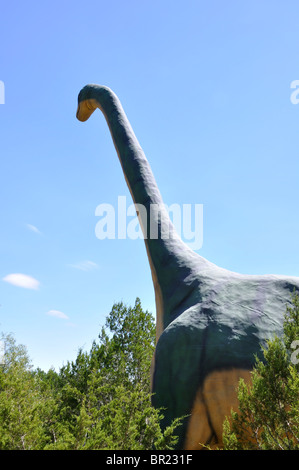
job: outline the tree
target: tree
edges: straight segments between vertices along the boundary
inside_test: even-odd
[[[114,304],[111,311],[99,336],[99,345],[94,342],[90,355],[91,363],[93,367],[106,370],[107,376],[113,376],[113,380],[120,384],[125,385],[132,390],[138,385],[143,390],[149,392],[150,376],[150,365],[154,353],[155,343],[155,326],[153,316],[147,311],[143,311],[139,297],[137,298],[134,307],[127,307],[122,302]]]
[[[299,362],[297,356],[298,350],[294,350],[299,344],[299,300],[298,295],[294,293],[291,306],[287,306],[282,338],[275,336],[263,349],[264,361],[258,360],[252,374],[252,382],[248,386],[241,378],[238,389],[239,411],[232,411],[231,416],[225,420],[223,438],[225,449],[230,450],[258,449],[287,450],[299,449]]]
[[[175,420],[165,431],[161,430],[162,411],[154,409],[151,404],[150,383],[150,366],[155,344],[155,328],[153,316],[142,308],[138,297],[133,307],[127,307],[122,302],[114,304],[98,337],[99,341],[94,341],[89,353],[79,350],[76,360],[63,366],[55,379],[51,378],[58,408],[59,422],[68,429],[68,440],[63,442],[59,439],[46,446],[50,449],[66,448],[77,450],[86,449],[129,450],[165,449],[172,449],[176,442],[175,430],[181,420]]]
[[[176,420],[165,430],[161,431],[162,410],[154,409],[151,404],[150,384],[150,364],[154,349],[155,335],[155,327],[152,315],[142,309],[140,301],[137,297],[134,307],[126,307],[122,302],[114,305],[99,336],[99,342],[94,341],[89,352],[79,350],[75,361],[69,362],[57,372],[51,368],[47,373],[39,369],[33,370],[25,347],[16,343],[12,336],[8,335],[3,338],[6,345],[5,360],[0,369],[0,450],[82,450],[88,449],[127,450],[172,449],[176,442],[175,430],[181,420]]]
[[[42,390],[38,379],[32,372],[32,366],[26,348],[22,345],[17,345],[15,340],[12,335],[2,335],[2,339],[5,344],[5,358],[4,362],[0,367],[0,450],[21,450],[42,449],[49,441],[49,435],[47,427],[53,415],[54,402],[47,389]]]

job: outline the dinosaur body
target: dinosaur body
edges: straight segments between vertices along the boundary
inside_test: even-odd
[[[261,345],[275,334],[281,335],[285,310],[294,289],[299,291],[299,278],[293,277],[269,275],[258,276],[238,274],[219,267],[193,252],[177,235],[166,210],[149,164],[132,129],[118,98],[109,88],[97,85],[88,85],[79,92],[77,118],[85,122],[97,107],[102,111],[107,121],[131,195],[138,211],[138,205],[144,206],[147,212],[138,215],[143,232],[155,290],[156,308],[156,348],[152,371],[153,406],[166,408],[163,426],[167,426],[174,418],[188,415],[180,428],[178,449],[200,449],[202,444],[221,444],[223,418],[230,413],[231,408],[237,406],[236,388],[240,377],[250,381],[250,372],[255,362],[255,355],[261,355]],[[151,237],[150,227],[153,223],[157,225],[158,237]],[[160,212],[153,215],[149,209],[154,205],[160,207]],[[166,226],[168,237],[162,237]]]

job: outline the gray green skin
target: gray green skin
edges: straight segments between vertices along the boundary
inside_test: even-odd
[[[239,274],[219,267],[194,252],[178,237],[166,211],[162,212],[161,218],[156,219],[159,229],[159,236],[155,239],[150,239],[150,204],[164,205],[161,196],[149,164],[134,133],[117,96],[107,87],[96,85],[88,85],[79,92],[77,118],[82,121],[86,120],[97,107],[102,111],[107,121],[118,156],[130,191],[135,204],[142,204],[147,210],[147,221],[140,219],[141,226],[144,227],[144,237],[148,256],[152,271],[157,302],[160,293],[160,315],[162,315],[162,330],[156,345],[152,389],[154,406],[165,409],[164,414],[163,427],[168,426],[175,417],[190,415],[196,394],[209,373],[237,368],[251,370],[255,363],[255,357],[261,357],[261,346],[275,334],[281,335],[286,306],[291,300],[291,293],[299,290],[299,278],[295,277],[272,275],[249,275]],[[178,429],[179,437],[178,448],[183,448],[189,418],[187,417]],[[168,239],[163,239],[160,234],[164,223],[170,227],[170,235]]]

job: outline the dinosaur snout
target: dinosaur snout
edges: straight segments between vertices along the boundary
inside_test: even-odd
[[[79,101],[78,104],[76,115],[77,119],[82,122],[86,121],[91,115],[95,110],[97,106],[95,104],[93,99],[85,99],[87,100]]]

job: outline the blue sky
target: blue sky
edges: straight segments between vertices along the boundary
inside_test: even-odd
[[[5,84],[5,104],[0,104],[0,198],[1,216],[0,249],[0,330],[14,333],[17,341],[26,345],[34,366],[46,370],[52,366],[57,368],[76,357],[79,346],[89,350],[114,302],[123,301],[130,305],[140,296],[143,307],[155,314],[154,293],[143,240],[99,240],[95,234],[97,205],[105,203],[117,206],[118,196],[126,196],[130,206],[131,200],[106,123],[99,111],[84,124],[76,120],[77,94],[86,83],[106,84],[118,95],[151,165],[165,204],[203,204],[203,246],[197,252],[221,267],[248,274],[274,273],[299,276],[298,162],[299,106],[291,102],[291,82],[299,79],[299,62],[298,1],[175,1],[67,1],[13,1],[1,3],[0,52],[0,80]]]

